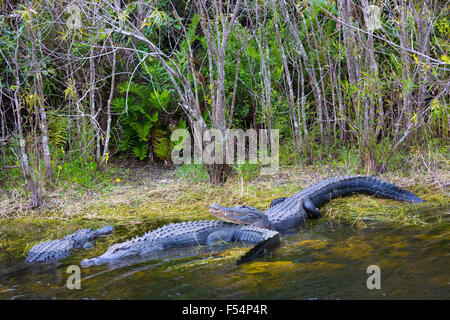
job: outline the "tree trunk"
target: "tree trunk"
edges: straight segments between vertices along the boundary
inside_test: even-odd
[[[2,84],[0,78],[0,108],[1,120],[0,118],[1,124],[1,145],[2,163],[2,167],[5,167],[6,163],[6,150],[5,145],[6,145],[5,124],[5,113],[3,101],[3,89]]]
[[[101,160],[100,132],[100,126],[98,122],[98,116],[100,113],[100,107],[96,108],[95,97],[96,92],[97,94],[96,81],[96,73],[94,51],[94,47],[96,43],[96,40],[92,34],[90,37],[90,42],[89,67],[89,79],[90,83],[89,88],[89,95],[90,117],[90,121],[92,129],[93,129],[96,142],[96,146],[95,151],[97,167],[99,167]],[[96,11],[94,11],[94,19],[96,19]]]
[[[107,159],[109,158],[109,145],[111,130],[111,123],[112,119],[111,112],[111,105],[115,87],[116,69],[116,58],[117,50],[114,46],[113,42],[110,38],[110,44],[113,51],[113,55],[111,64],[112,68],[111,73],[111,81],[110,92],[109,97],[107,103],[107,111],[106,109],[107,117],[107,123],[105,137],[105,141],[101,160],[99,168],[99,171],[102,171],[105,167],[107,163]]]
[[[45,99],[43,91],[42,80],[42,74],[40,68],[39,62],[37,60],[37,52],[36,44],[37,40],[34,33],[34,26],[32,22],[30,26],[32,63],[34,68],[34,94],[37,99],[37,107],[39,114],[39,125],[41,133],[41,140],[42,146],[43,156],[47,178],[49,179],[49,182],[54,183],[54,178],[48,141],[48,130],[46,117],[45,104]]]
[[[26,150],[26,142],[23,134],[21,108],[18,96],[18,91],[20,87],[19,70],[18,62],[17,57],[17,52],[18,46],[17,46],[13,63],[14,63],[15,67],[15,81],[16,87],[14,91],[13,98],[14,99],[13,103],[16,115],[16,126],[18,131],[19,139],[19,151],[20,149],[19,161],[21,168],[27,182],[31,195],[32,204],[31,207],[36,208],[40,206],[41,202],[41,198],[38,189],[37,183],[30,169],[28,158]]]
[[[316,109],[318,114],[318,121],[320,134],[322,141],[323,134],[323,130],[322,103],[323,99],[321,93],[320,87],[314,69],[314,65],[312,57],[308,56],[304,48],[298,32],[298,28],[295,24],[291,23],[292,19],[290,17],[287,9],[285,0],[282,0],[279,2],[280,6],[280,10],[284,18],[290,32],[293,36],[296,44],[298,53],[301,57],[305,65],[306,71],[311,82],[311,87],[316,105]],[[308,39],[308,35],[306,38]]]
[[[294,91],[293,86],[291,74],[289,69],[287,57],[284,49],[279,29],[277,11],[276,13],[276,8],[274,3],[272,3],[272,7],[273,13],[275,18],[274,25],[277,41],[281,56],[283,66],[283,70],[285,75],[288,88],[286,95],[287,97],[289,110],[290,114],[291,126],[293,139],[294,149],[294,155],[296,156],[297,152],[296,151],[296,145],[297,127],[295,124],[296,119]],[[301,133],[300,135],[300,141],[301,139]]]
[[[200,20],[200,24],[207,43],[210,74],[210,78],[213,79],[212,67],[215,66],[217,75],[217,79],[212,81],[215,87],[215,92],[211,87],[211,101],[216,102],[212,106],[212,125],[214,129],[218,129],[222,133],[222,137],[226,137],[225,132],[227,128],[226,114],[227,108],[225,93],[226,76],[225,71],[225,56],[229,37],[236,23],[241,5],[241,0],[237,0],[234,5],[228,4],[226,13],[221,0],[210,3],[211,7],[208,7],[209,3],[200,0],[196,0],[195,2]],[[231,169],[225,160],[227,146],[225,138],[221,143],[222,145],[222,156],[221,163],[208,164],[206,167],[212,184],[224,183]],[[230,118],[228,123],[233,123]],[[214,13],[214,19],[210,16]]]

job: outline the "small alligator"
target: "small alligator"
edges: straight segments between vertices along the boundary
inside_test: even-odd
[[[292,231],[297,231],[304,224],[307,219],[319,218],[321,215],[319,208],[332,199],[337,197],[350,195],[354,193],[361,193],[379,197],[414,203],[426,202],[414,194],[395,185],[370,176],[349,176],[347,177],[330,178],[312,185],[296,193],[290,197],[284,197],[273,200],[269,208],[264,213],[252,207],[241,205],[233,208],[227,207],[222,207],[216,204],[210,206],[210,212],[216,217],[228,222],[244,225],[250,225],[275,230],[281,233],[289,233]]]
[[[28,262],[50,262],[66,258],[72,253],[72,249],[81,248],[89,248],[93,246],[92,241],[100,237],[108,235],[113,232],[113,227],[108,225],[98,230],[86,229],[81,229],[67,236],[63,239],[50,240],[38,244],[32,247],[28,253],[26,260]]]
[[[242,241],[246,243],[255,243],[257,244],[236,262],[239,264],[267,254],[280,244],[278,232],[272,230],[249,226],[238,225],[221,221],[205,220],[195,221],[170,224],[149,232],[141,236],[128,241],[110,246],[105,253],[100,256],[90,259],[86,259],[81,262],[81,266],[85,267],[107,263],[111,263],[138,256],[146,256],[159,251],[192,246],[204,245],[209,246],[216,245],[220,245],[237,241]]]

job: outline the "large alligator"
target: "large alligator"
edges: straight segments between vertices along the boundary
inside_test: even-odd
[[[252,207],[244,206],[237,206],[233,208],[220,206],[216,204],[210,206],[210,212],[216,217],[228,222],[244,225],[251,225],[278,231],[282,233],[288,233],[302,227],[306,220],[317,218],[321,216],[319,209],[321,207],[333,198],[350,195],[354,193],[361,193],[371,195],[378,197],[391,199],[413,203],[420,203],[424,201],[412,193],[395,185],[370,176],[348,176],[327,179],[312,185],[296,193],[290,197],[284,198],[279,198],[272,201],[270,208],[263,213]]]
[[[70,255],[73,249],[82,248],[86,249],[93,246],[92,241],[98,238],[111,234],[114,231],[112,226],[107,225],[102,228],[97,230],[87,229],[81,229],[69,235],[62,239],[50,240],[40,243],[32,247],[28,253],[26,260],[28,262],[50,262],[66,258]]]
[[[279,245],[280,240],[277,232],[272,230],[249,226],[238,225],[221,221],[205,220],[200,221],[195,221],[170,224],[149,232],[140,237],[135,238],[128,241],[110,246],[105,253],[100,256],[90,259],[86,259],[81,262],[81,266],[85,267],[107,263],[112,263],[139,256],[144,257],[159,251],[192,246],[204,245],[209,246],[240,241],[257,244],[249,251],[237,261],[238,264],[264,255]]]
[[[219,242],[226,242],[239,241],[257,243],[251,250],[237,261],[238,264],[266,254],[279,245],[279,232],[284,233],[298,229],[308,219],[321,217],[318,209],[331,199],[356,193],[364,193],[380,197],[410,202],[419,203],[424,201],[410,192],[391,184],[372,177],[358,176],[328,179],[310,186],[288,198],[279,198],[272,201],[270,208],[263,213],[255,208],[248,206],[239,206],[232,208],[211,205],[210,210],[213,215],[225,221],[199,221],[171,224],[147,233],[140,237],[111,246],[103,255],[90,259],[86,259],[81,262],[81,266],[90,266],[110,262],[114,262],[136,256],[143,256],[163,250],[199,245],[211,245]]]

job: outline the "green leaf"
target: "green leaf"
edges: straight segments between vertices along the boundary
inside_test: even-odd
[[[141,160],[145,159],[147,155],[147,145],[144,143],[142,143],[136,146],[132,149],[135,156]]]
[[[154,112],[149,118],[151,122],[156,123],[158,120],[158,112]]]
[[[150,131],[153,125],[153,122],[147,122],[143,124],[139,122],[135,122],[131,123],[131,125],[135,130],[138,137],[140,141],[148,141],[149,137]]]
[[[170,139],[169,139],[167,131],[158,129],[155,130],[155,131],[153,143],[153,152],[157,158],[161,160],[165,160],[169,158],[170,154]]]

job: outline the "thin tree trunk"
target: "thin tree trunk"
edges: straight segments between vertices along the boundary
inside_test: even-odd
[[[323,103],[320,104],[321,109],[320,112],[320,116],[326,123],[327,132],[326,133],[328,137],[328,144],[331,144],[331,138],[330,134],[331,130],[330,125],[330,121],[327,109],[326,93],[324,84],[325,82],[325,78],[323,74],[321,59],[319,52],[319,44],[317,38],[317,32],[321,33],[321,29],[318,21],[312,9],[310,4],[308,7],[308,11],[310,15],[310,23],[313,41],[315,49],[314,51],[316,56],[318,66],[320,83],[320,88],[317,90],[321,90],[321,96],[323,99]],[[319,31],[314,30],[313,20],[315,20],[317,24]],[[310,42],[308,35],[306,40]],[[307,29],[305,23],[305,29]],[[313,57],[312,53],[310,57]],[[309,33],[306,34],[309,35]]]
[[[10,100],[13,107],[13,112],[15,116],[17,130],[19,138],[19,149],[20,153],[18,156],[20,166],[31,194],[32,203],[30,207],[35,208],[39,207],[41,203],[41,199],[36,181],[31,171],[26,150],[26,141],[24,138],[22,124],[21,108],[19,100],[19,93],[20,85],[19,70],[18,55],[21,33],[19,30],[17,33],[16,46],[14,52],[14,56],[10,58],[6,57],[0,49],[0,53],[9,68],[13,74],[15,82],[15,88],[13,92],[13,96]]]
[[[304,78],[302,62],[300,57],[299,56],[298,60],[300,79],[301,93],[300,97],[301,101],[301,111],[303,127],[305,143],[306,152],[307,156],[307,161],[308,163],[311,159],[311,147],[310,145],[308,132],[307,125],[307,120],[305,108],[305,97],[304,82]]]
[[[91,46],[89,60],[89,76],[90,80],[89,93],[90,117],[91,126],[94,131],[96,142],[96,147],[95,152],[96,156],[96,160],[97,166],[100,162],[101,157],[100,142],[100,129],[98,121],[98,115],[101,110],[96,110],[95,96],[96,92],[96,76],[94,52],[94,41],[92,36],[91,39]]]
[[[231,128],[234,114],[234,110],[236,97],[238,84],[239,76],[239,72],[241,61],[241,57],[243,50],[239,50],[237,58],[235,76],[233,88],[232,98],[230,107],[228,115],[228,128]]]
[[[109,145],[111,130],[111,105],[115,87],[116,69],[116,58],[117,50],[114,46],[114,42],[110,39],[111,48],[113,49],[112,67],[111,74],[111,80],[110,93],[107,102],[107,111],[106,109],[107,117],[107,124],[105,136],[105,141],[101,160],[99,170],[101,171],[105,168],[107,161],[109,157]]]
[[[15,83],[15,88],[13,96],[14,101],[13,104],[15,109],[16,117],[16,126],[18,131],[19,139],[19,146],[20,152],[19,161],[21,168],[29,187],[31,195],[32,204],[32,208],[36,208],[40,206],[41,202],[41,199],[36,181],[30,169],[28,158],[26,150],[26,141],[23,134],[22,122],[21,107],[18,96],[18,91],[20,87],[18,56],[17,58],[19,44],[19,39],[17,39],[17,44],[15,52],[15,56],[13,62],[15,67],[14,71]]]
[[[19,141],[20,153],[19,162],[30,190],[32,201],[32,208],[37,208],[40,204],[40,197],[38,193],[38,190],[36,182],[31,172],[29,165],[28,158],[26,150],[26,142],[23,135],[22,122],[20,107],[19,101],[17,95],[17,89],[14,92],[14,100],[17,120],[16,124],[19,136]],[[20,82],[16,81],[16,84],[20,84]]]
[[[1,124],[1,143],[2,163],[2,167],[5,167],[6,163],[6,150],[5,146],[6,144],[5,125],[5,113],[3,101],[3,89],[2,84],[0,78],[0,108],[1,120],[0,118]]]
[[[311,82],[311,86],[318,114],[319,130],[321,134],[321,139],[323,136],[323,129],[322,106],[322,97],[318,81],[315,74],[313,61],[308,56],[304,48],[301,40],[299,35],[297,26],[292,23],[294,20],[291,19],[288,13],[285,0],[282,0],[279,2],[280,6],[280,10],[284,18],[290,32],[293,36],[297,47],[298,53],[301,57],[305,65],[306,71],[308,75]]]
[[[378,97],[382,97],[381,85],[378,79],[378,66],[375,57],[373,34],[373,29],[367,25],[369,20],[368,9],[369,4],[367,0],[362,0],[364,19],[366,21],[366,25],[368,29],[367,38],[366,59],[370,72],[369,77],[373,79],[369,82],[373,85],[370,88],[371,94],[366,97],[367,104],[366,105],[367,110],[366,111],[368,119],[366,122],[366,134],[367,156],[366,163],[367,171],[378,171],[375,151],[376,140],[379,130],[383,125],[382,123],[384,119],[379,115],[375,120],[375,106],[380,104]]]
[[[34,95],[38,98],[37,105],[38,110],[39,114],[39,125],[41,133],[41,140],[42,146],[43,156],[45,167],[47,177],[52,184],[54,182],[54,178],[48,141],[48,130],[46,117],[45,104],[45,99],[43,91],[42,78],[42,74],[40,68],[39,62],[37,60],[37,50],[36,45],[37,39],[34,32],[33,28],[35,28],[32,21],[30,27],[31,43],[31,47],[32,61],[34,72]]]
[[[398,30],[399,32],[399,38],[402,49],[401,57],[402,61],[402,70],[403,90],[402,94],[403,98],[403,102],[401,110],[397,118],[397,122],[394,126],[394,140],[397,140],[400,133],[400,129],[404,126],[404,115],[410,114],[412,109],[412,93],[411,86],[408,86],[409,81],[413,81],[410,73],[409,52],[409,47],[407,39],[407,26],[406,17],[407,7],[404,2],[404,0],[400,0],[400,2],[397,2],[397,9],[400,15],[400,21]]]
[[[422,9],[420,13],[418,13],[415,6],[411,5],[416,23],[417,27],[417,32],[416,34],[418,51],[424,54],[418,57],[418,59],[420,72],[418,74],[418,82],[417,105],[417,115],[424,114],[425,104],[425,100],[428,89],[428,82],[430,75],[429,61],[423,57],[428,57],[430,53],[430,39],[431,31],[433,27],[432,24],[428,23],[430,13],[429,10],[429,0],[424,0],[422,5]]]
[[[274,26],[277,38],[277,41],[281,56],[283,66],[283,70],[285,75],[288,88],[287,93],[288,103],[290,114],[291,125],[293,138],[294,148],[294,153],[296,157],[296,131],[297,129],[294,123],[295,121],[295,100],[292,80],[291,75],[288,64],[287,58],[282,41],[279,29],[278,20],[278,16],[276,10],[275,4],[272,2],[272,8],[275,19]]]
[[[355,85],[360,77],[359,72],[357,66],[356,58],[357,56],[355,51],[356,45],[355,35],[353,29],[347,25],[352,25],[352,22],[350,20],[350,10],[348,0],[342,0],[344,1],[339,1],[340,5],[338,4],[339,14],[344,22],[343,27],[343,34],[344,44],[346,51],[347,66],[349,82],[351,85]]]
[[[211,69],[215,65],[217,77],[216,81],[212,80],[215,86],[215,92],[211,88],[211,101],[215,100],[215,105],[213,105],[212,120],[213,128],[220,130],[223,137],[226,137],[225,132],[227,128],[226,114],[227,108],[225,93],[225,79],[226,81],[225,67],[226,49],[228,44],[228,40],[239,16],[239,12],[241,5],[241,0],[237,0],[234,5],[228,4],[225,13],[222,0],[209,3],[200,0],[196,0],[195,3],[200,19],[200,25],[205,36],[207,43],[210,74],[210,79],[215,79]],[[215,163],[207,167],[211,183],[216,184],[224,182],[228,175],[231,168],[225,161],[225,157],[227,148],[226,141],[221,141],[222,151],[222,159],[221,163]],[[211,19],[211,10],[215,16]],[[232,118],[230,119],[228,123],[232,123]]]
[[[335,78],[336,82],[336,86],[338,101],[339,109],[339,115],[340,135],[340,139],[341,143],[346,140],[347,136],[346,131],[347,130],[346,123],[346,114],[343,101],[342,94],[342,87],[341,89],[339,78],[341,74],[341,63],[340,59],[339,59],[337,67],[337,74]],[[339,32],[338,40],[341,41],[341,33]],[[341,54],[341,50],[339,45],[339,55]]]

